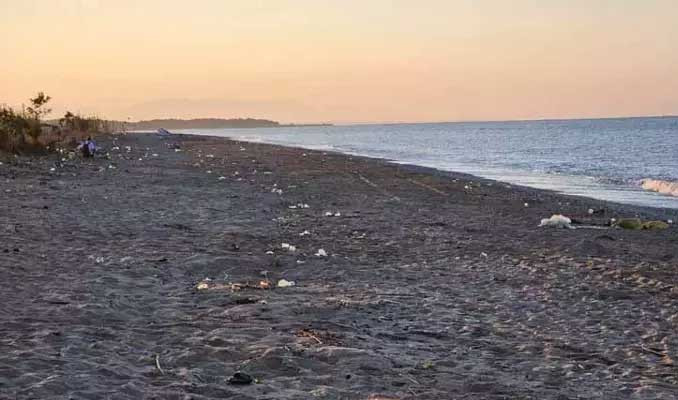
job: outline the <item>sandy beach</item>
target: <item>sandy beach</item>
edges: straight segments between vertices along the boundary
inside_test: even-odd
[[[649,209],[557,194],[457,174],[346,155],[205,137],[175,135],[165,140],[149,133],[98,138],[110,158],[61,160],[61,156],[3,159],[0,177],[0,399],[143,399],[584,399],[674,399],[678,397],[678,229],[632,231],[605,227],[610,218],[635,217],[678,221],[678,210]],[[560,212],[596,229],[538,228],[540,220]],[[234,385],[227,381],[238,371],[252,376],[252,384]],[[279,280],[294,281],[294,286],[278,287]]]

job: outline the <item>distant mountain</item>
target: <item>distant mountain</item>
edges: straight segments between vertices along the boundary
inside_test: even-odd
[[[127,130],[154,130],[160,128],[171,129],[212,129],[235,128],[248,128],[279,127],[282,125],[278,122],[264,119],[240,118],[232,119],[207,118],[202,118],[198,119],[191,119],[187,120],[179,119],[154,119],[128,123]]]

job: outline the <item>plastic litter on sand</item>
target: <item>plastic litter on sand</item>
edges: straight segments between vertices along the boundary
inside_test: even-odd
[[[296,285],[297,284],[293,281],[288,281],[284,279],[278,280],[277,287],[282,288],[291,287]]]
[[[550,218],[541,220],[540,227],[548,226],[551,227],[562,228],[575,229],[571,225],[571,219],[567,217],[560,214],[553,214]]]
[[[316,253],[315,256],[322,257],[327,257],[327,253],[324,249],[320,248]]]

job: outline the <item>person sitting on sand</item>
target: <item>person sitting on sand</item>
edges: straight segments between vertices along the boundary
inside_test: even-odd
[[[96,145],[94,141],[92,139],[90,135],[86,140],[81,143],[78,147],[82,152],[83,157],[87,158],[92,157],[94,157],[94,154],[96,150]]]

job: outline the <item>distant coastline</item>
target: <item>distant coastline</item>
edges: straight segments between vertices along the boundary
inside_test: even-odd
[[[225,119],[217,118],[201,118],[197,119],[156,119],[125,123],[127,130],[148,130],[161,128],[170,129],[201,129],[256,128],[304,127],[305,126],[331,126],[331,124],[282,124],[276,121],[264,119],[242,118]]]

